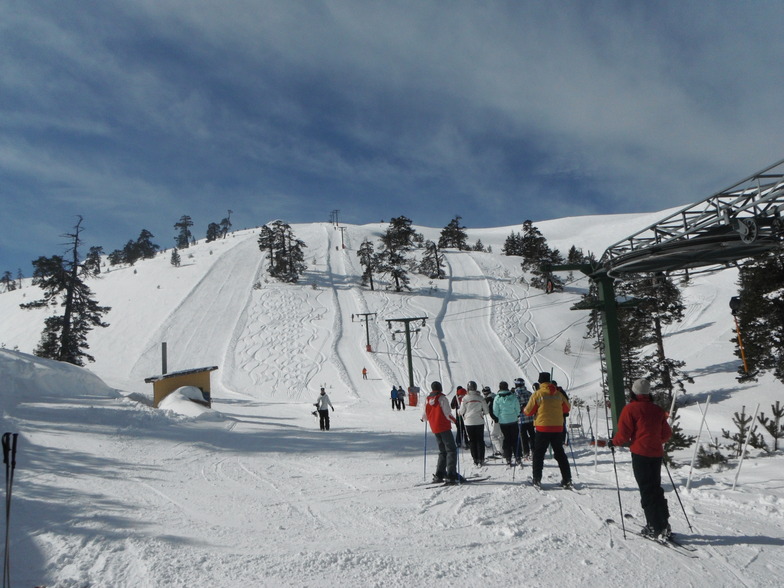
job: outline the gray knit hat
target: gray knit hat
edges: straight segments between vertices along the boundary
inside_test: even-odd
[[[632,391],[636,395],[650,395],[651,391],[650,386],[650,382],[646,379],[638,379],[633,383],[632,387]]]

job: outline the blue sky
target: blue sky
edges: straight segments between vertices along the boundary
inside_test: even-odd
[[[576,215],[658,211],[700,200],[783,158],[782,115],[784,111],[784,4],[780,2],[612,2],[324,1],[79,0],[0,1],[0,191],[5,229],[0,234],[0,270],[31,275],[33,258],[63,253],[62,236],[83,216],[85,246],[100,245],[109,253],[148,228],[162,247],[173,246],[174,224],[184,213],[193,217],[197,239],[231,210],[235,230],[280,218],[292,223],[324,221],[337,209],[343,222],[362,224],[404,215],[421,225],[443,227],[458,213],[469,228],[504,226]]]

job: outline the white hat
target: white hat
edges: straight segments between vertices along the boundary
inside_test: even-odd
[[[637,395],[650,395],[651,392],[650,387],[650,382],[646,379],[638,379],[633,383],[632,387],[632,391]]]

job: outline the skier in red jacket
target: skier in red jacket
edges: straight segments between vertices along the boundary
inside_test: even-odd
[[[641,503],[647,523],[640,533],[663,540],[671,538],[668,507],[661,484],[661,467],[664,453],[663,445],[672,435],[666,412],[651,401],[649,380],[639,379],[632,384],[632,401],[624,407],[618,420],[618,428],[608,446],[614,451],[614,446],[629,445],[632,456],[633,473],[638,484],[641,497]]]
[[[461,480],[456,470],[457,458],[457,449],[451,429],[452,423],[457,423],[451,411],[450,404],[443,392],[441,383],[435,380],[431,385],[431,392],[426,399],[422,421],[426,418],[437,441],[439,449],[439,454],[436,471],[433,477],[434,482],[456,483]]]

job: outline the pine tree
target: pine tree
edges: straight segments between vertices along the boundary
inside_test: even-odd
[[[557,265],[562,264],[564,260],[558,250],[550,250],[548,246],[546,252],[546,256],[540,259],[534,264],[526,264],[524,261],[521,265],[524,271],[528,268],[531,274],[531,286],[545,291],[549,293],[556,292],[563,292],[564,288],[564,284],[559,275],[542,269],[543,265]]]
[[[88,346],[86,336],[96,326],[105,327],[109,326],[100,319],[111,307],[102,307],[92,298],[93,293],[83,280],[96,276],[95,254],[88,262],[80,262],[79,250],[82,245],[81,234],[83,217],[79,217],[73,233],[64,235],[69,239],[68,260],[60,256],[40,257],[32,263],[34,267],[33,284],[40,287],[44,293],[42,299],[20,305],[24,309],[31,309],[62,306],[63,310],[61,315],[50,316],[46,319],[41,341],[35,351],[38,356],[83,366],[83,360],[94,361],[93,357],[87,353]],[[99,249],[93,248],[90,253],[95,253]]]
[[[485,252],[485,248],[480,238],[476,242],[472,249],[474,251],[481,252]]]
[[[411,289],[409,285],[410,279],[408,275],[408,267],[411,261],[402,254],[397,251],[391,250],[385,250],[380,255],[381,262],[379,268],[384,273],[388,274],[395,283],[395,291],[400,292],[405,289],[409,290]]]
[[[214,241],[218,239],[221,235],[221,228],[219,224],[215,223],[209,223],[207,230],[206,237],[206,242],[209,243]]]
[[[782,424],[782,417],[784,417],[784,407],[780,406],[780,401],[777,400],[775,405],[771,405],[772,418],[766,417],[764,411],[758,415],[758,420],[774,440],[774,445],[773,450],[778,452],[779,446],[779,439],[784,438],[784,424]]]
[[[677,407],[674,407],[671,417],[671,422],[672,434],[669,440],[665,443],[664,448],[667,463],[672,463],[670,456],[674,450],[685,449],[692,446],[696,440],[696,436],[686,435],[684,434],[679,422],[680,418]]]
[[[446,275],[443,268],[444,260],[444,256],[440,253],[439,248],[433,241],[429,240],[425,242],[425,252],[419,264],[419,273],[427,276],[431,279],[443,279]]]
[[[92,275],[98,276],[101,272],[101,257],[103,254],[103,248],[100,246],[94,246],[89,248],[88,253],[85,258],[84,265],[85,271]]]
[[[193,236],[190,230],[194,223],[189,215],[183,215],[178,222],[174,224],[174,228],[178,230],[178,232],[175,238],[176,246],[179,249],[184,249],[189,248]]]
[[[750,446],[761,449],[766,449],[766,444],[759,434],[755,432],[756,426],[752,422],[752,416],[746,414],[744,405],[742,407],[741,413],[735,412],[733,418],[733,423],[738,428],[737,432],[732,433],[728,430],[722,429],[722,437],[733,442],[727,446],[732,450],[736,457],[740,457],[747,439]]]
[[[445,228],[441,232],[438,244],[438,249],[451,248],[455,248],[459,250],[468,250],[467,239],[467,235],[464,227],[460,226],[461,216],[455,216]]]
[[[784,301],[784,255],[779,251],[774,251],[762,255],[745,264],[740,268],[738,280],[740,306],[734,313],[740,328],[748,372],[741,363],[738,369],[738,382],[755,381],[761,374],[771,371],[779,381],[784,382]],[[741,353],[736,336],[732,341],[735,346],[735,355],[740,358]]]
[[[136,246],[138,251],[142,259],[151,259],[156,256],[160,248],[159,246],[150,240],[155,237],[151,232],[146,229],[142,229],[138,238],[137,237]]]
[[[170,258],[170,262],[172,266],[176,267],[180,267],[181,263],[181,257],[177,248],[173,248]]]
[[[503,247],[502,248],[502,254],[509,256],[521,256],[523,251],[522,244],[522,234],[512,232],[506,239]]]
[[[531,286],[548,292],[563,291],[564,286],[563,282],[558,275],[542,270],[542,266],[563,264],[564,259],[560,252],[549,247],[544,236],[530,219],[523,222],[522,233],[512,233],[508,236],[502,249],[503,253],[508,256],[520,256],[524,258],[521,264],[522,271],[532,273]]]
[[[714,465],[726,465],[728,461],[726,457],[721,452],[718,440],[713,441],[715,442],[709,444],[710,451],[701,446],[698,449],[697,459],[695,464],[697,468],[708,468]]]
[[[233,211],[228,209],[228,213],[227,217],[223,218],[220,223],[220,234],[221,238],[226,238],[227,235],[232,225],[231,220],[230,222],[230,217]]]
[[[8,292],[16,290],[16,281],[14,280],[10,271],[6,271],[0,279],[0,284],[2,284],[4,292]]]
[[[296,238],[290,226],[282,221],[277,220],[262,227],[258,240],[258,244],[261,251],[266,253],[266,257],[268,261],[267,272],[273,277],[281,281],[292,283],[298,282],[299,276],[308,268],[304,262],[304,254],[302,250],[307,245],[302,241]]]
[[[357,255],[359,258],[359,262],[364,268],[362,276],[362,285],[370,285],[370,289],[374,290],[373,274],[379,269],[379,258],[374,249],[373,244],[366,240],[364,240],[357,251]]]
[[[533,224],[531,220],[526,220],[523,224],[523,231],[520,243],[520,254],[524,259],[522,263],[525,270],[537,269],[545,262],[552,262],[553,253],[548,246],[545,238],[537,227]]]
[[[130,239],[123,248],[122,251],[122,261],[132,266],[142,257],[141,253],[136,242]]]
[[[670,402],[676,385],[681,391],[685,391],[685,383],[693,383],[693,379],[682,369],[686,363],[665,356],[663,327],[678,322],[683,318],[685,309],[680,291],[668,276],[658,275],[656,276],[641,276],[619,284],[616,289],[617,294],[634,298],[636,303],[632,308],[620,309],[618,314],[621,339],[622,343],[621,347],[625,360],[624,374],[629,386],[636,378],[649,377],[654,391],[663,391]],[[652,345],[655,349],[652,354],[643,355],[643,349]]]
[[[381,250],[378,255],[379,263],[378,267],[380,271],[387,274],[395,281],[395,291],[399,292],[405,289],[410,290],[409,283],[408,270],[414,261],[405,255],[412,250],[414,245],[423,240],[422,235],[416,232],[412,225],[412,221],[403,215],[392,219],[387,229],[380,237],[381,245]]]

